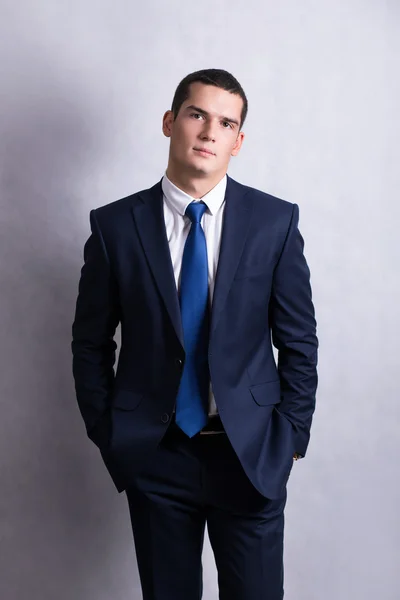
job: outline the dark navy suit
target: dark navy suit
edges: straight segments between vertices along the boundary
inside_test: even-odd
[[[242,487],[249,484],[259,500],[280,501],[284,498],[295,452],[305,456],[309,440],[317,383],[317,338],[308,267],[303,254],[303,240],[298,229],[299,206],[238,183],[228,176],[221,246],[212,307],[209,347],[209,370],[217,406],[228,440],[207,442],[218,453],[217,445],[230,444],[222,452],[230,452],[243,476]],[[89,436],[98,447],[118,491],[129,490],[161,464],[160,441],[168,439],[181,374],[185,359],[179,303],[165,230],[161,181],[151,188],[92,211],[90,216],[92,233],[86,244],[73,330],[73,368],[78,402]],[[121,323],[121,345],[118,366],[114,375],[115,349],[114,332]],[[271,339],[279,354],[278,365],[274,361]],[[144,597],[158,598],[154,590]]]

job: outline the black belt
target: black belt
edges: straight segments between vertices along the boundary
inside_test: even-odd
[[[226,433],[222,423],[221,419],[219,415],[210,416],[207,424],[199,433],[199,435],[206,435],[219,434]]]
[[[208,435],[219,434],[226,433],[222,423],[221,419],[219,415],[212,415],[208,417],[208,422],[203,428],[197,435]],[[174,412],[172,421],[173,427],[179,429],[180,433],[181,431],[175,420],[175,412]]]

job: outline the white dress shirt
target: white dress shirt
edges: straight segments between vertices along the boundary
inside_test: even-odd
[[[174,185],[165,174],[162,180],[164,219],[176,284],[178,292],[180,288],[181,268],[184,247],[191,225],[191,221],[185,214],[187,206],[192,202],[198,202],[202,201],[206,204],[207,208],[201,220],[201,224],[205,234],[208,259],[208,278],[210,299],[212,303],[220,248],[223,217],[225,206],[225,195],[227,180],[226,174],[216,186],[200,199],[195,199]],[[209,401],[209,415],[217,414],[217,410],[210,380]]]

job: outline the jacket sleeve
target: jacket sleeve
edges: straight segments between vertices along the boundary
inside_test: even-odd
[[[281,403],[276,407],[293,425],[295,432],[295,452],[305,457],[310,435],[310,430],[314,411],[317,385],[317,356],[318,342],[316,334],[316,324],[310,282],[310,272],[303,252],[304,242],[298,228],[299,207],[294,203],[290,224],[279,260],[275,268],[270,305],[270,320],[273,344],[278,350],[278,369],[281,385]]]
[[[82,268],[75,314],[72,330],[73,373],[78,404],[89,436],[98,446],[106,442],[109,434],[109,424],[108,411],[114,378],[114,369],[116,345],[114,336],[119,320],[119,307],[117,283],[112,273],[106,247],[96,217],[96,212],[92,209],[90,216],[91,234],[84,247],[84,264]]]

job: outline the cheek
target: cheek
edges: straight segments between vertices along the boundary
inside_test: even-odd
[[[229,161],[233,148],[231,144],[230,144],[225,147],[223,152],[221,152],[221,160],[225,162]]]
[[[191,136],[189,131],[184,130],[179,130],[174,136],[174,145],[176,152],[184,152],[188,145],[190,140],[193,136]]]
[[[180,154],[181,156],[184,151],[185,146],[184,143],[184,137],[183,139],[181,135],[175,135],[171,145],[174,155],[179,156]]]

